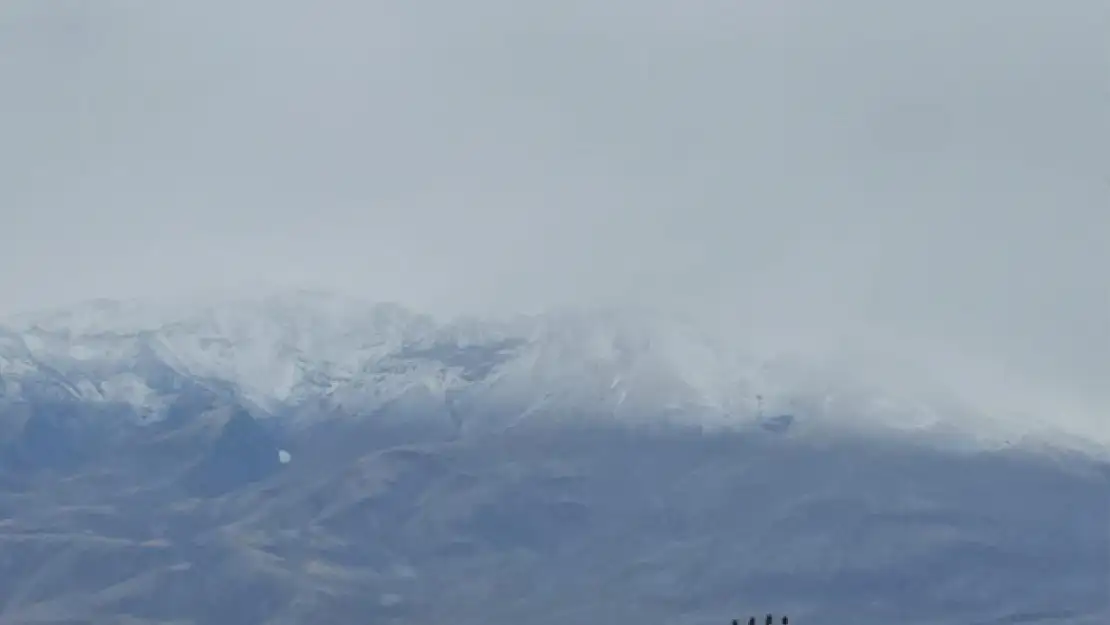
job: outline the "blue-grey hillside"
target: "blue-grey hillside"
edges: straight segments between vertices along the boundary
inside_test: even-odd
[[[0,623],[292,623],[329,622],[497,624],[722,623],[748,613],[787,612],[795,623],[905,624],[998,623],[1094,624],[1110,618],[1110,468],[1097,446],[1070,445],[1069,433],[992,419],[946,396],[901,394],[802,362],[768,362],[713,341],[678,323],[605,313],[442,323],[394,306],[365,306],[318,294],[297,293],[260,301],[226,303],[168,315],[111,301],[13,321],[0,338]]]

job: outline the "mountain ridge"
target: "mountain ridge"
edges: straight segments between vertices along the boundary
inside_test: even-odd
[[[598,624],[632,620],[677,625],[719,624],[757,606],[788,613],[798,622],[906,623],[1009,622],[1040,614],[1045,625],[1105,623],[1110,463],[1081,444],[1038,435],[1023,423],[995,430],[956,395],[903,393],[836,368],[836,359],[772,358],[728,345],[674,319],[611,311],[573,311],[504,320],[437,321],[392,305],[363,307],[297,294],[274,303],[175,311],[168,320],[129,308],[144,324],[127,326],[110,303],[96,302],[93,312],[0,331],[0,624],[232,622],[259,625],[309,622]]]
[[[16,402],[23,398],[94,402],[127,407],[137,424],[165,420],[191,392],[214,393],[248,408],[259,418],[309,419],[374,413],[398,402],[421,401],[504,414],[501,423],[468,422],[469,428],[508,427],[524,419],[574,414],[628,420],[673,417],[697,428],[746,428],[765,418],[793,427],[892,434],[953,442],[961,438],[991,447],[1026,440],[1098,452],[1102,444],[1046,421],[1017,424],[987,413],[941,389],[892,389],[837,368],[841,363],[762,355],[716,340],[683,319],[638,311],[564,311],[505,319],[463,318],[442,323],[396,304],[371,303],[321,291],[295,291],[260,297],[218,301],[164,313],[136,302],[98,300],[76,308],[19,317],[0,329],[0,401]]]

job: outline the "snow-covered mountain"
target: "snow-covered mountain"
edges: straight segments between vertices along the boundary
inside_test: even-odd
[[[683,625],[722,623],[746,614],[786,611],[798,622],[936,625],[971,622],[1088,625],[1107,622],[1109,468],[1096,439],[1089,445],[1050,412],[1023,418],[989,409],[926,368],[866,357],[864,348],[839,354],[769,353],[668,315],[621,311],[566,311],[528,317],[440,321],[395,305],[366,303],[324,293],[294,292],[165,306],[105,301],[12,319],[0,331],[0,624],[229,622],[264,625],[316,622],[453,622],[461,625],[647,622]]]
[[[98,403],[115,407],[117,415],[140,424],[163,421],[197,388],[247,407],[258,417],[281,417],[290,423],[372,415],[384,407],[415,402],[452,414],[459,431],[499,430],[526,421],[596,419],[665,421],[701,428],[791,427],[796,432],[820,430],[877,434],[908,434],[919,439],[1001,446],[1022,440],[1099,447],[1091,433],[1064,426],[1051,413],[1024,419],[993,413],[920,375],[915,384],[891,383],[897,376],[879,377],[860,360],[766,354],[705,333],[694,324],[672,316],[626,311],[568,311],[498,320],[464,319],[442,322],[394,304],[371,303],[323,292],[295,291],[264,296],[235,298],[173,306],[100,300],[67,309],[19,316],[0,328],[0,400],[10,402],[43,400]]]

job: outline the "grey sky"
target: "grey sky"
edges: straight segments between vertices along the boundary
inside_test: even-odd
[[[96,296],[142,296],[255,281],[325,285],[435,311],[532,309],[563,303],[648,302],[710,309],[739,324],[768,324],[833,335],[873,325],[946,341],[1022,372],[1097,394],[1110,374],[1110,6],[1105,0],[940,0],[926,3],[879,0],[695,0],[360,2],[353,0],[238,2],[7,1],[0,8],[0,308],[7,312]]]

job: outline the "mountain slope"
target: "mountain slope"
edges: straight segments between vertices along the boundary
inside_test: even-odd
[[[303,623],[307,622],[608,623],[618,620],[673,624],[720,623],[745,614],[789,612],[797,623],[1104,623],[1110,612],[1105,590],[1110,584],[1110,468],[1100,450],[984,414],[935,388],[893,390],[817,361],[765,358],[731,348],[671,319],[622,313],[564,313],[501,321],[470,320],[442,323],[394,306],[365,305],[322,294],[294,294],[154,314],[147,308],[110,303],[14,321],[0,337],[0,623]]]
[[[237,482],[217,493],[191,491],[186,481],[164,482],[168,473],[142,475],[103,463],[62,483],[40,476],[30,491],[2,494],[3,622],[116,622],[124,615],[162,624],[185,618],[203,622],[260,623],[337,621],[497,623],[602,623],[617,618],[666,623],[721,623],[738,611],[789,611],[797,622],[908,623],[1004,622],[1029,614],[1028,623],[1093,623],[1106,617],[1108,486],[1106,467],[1075,458],[1063,463],[1010,453],[954,455],[890,445],[792,444],[774,434],[701,436],[678,431],[649,434],[592,427],[520,432],[452,442],[396,446],[348,455],[303,448],[286,467],[260,481]]]

